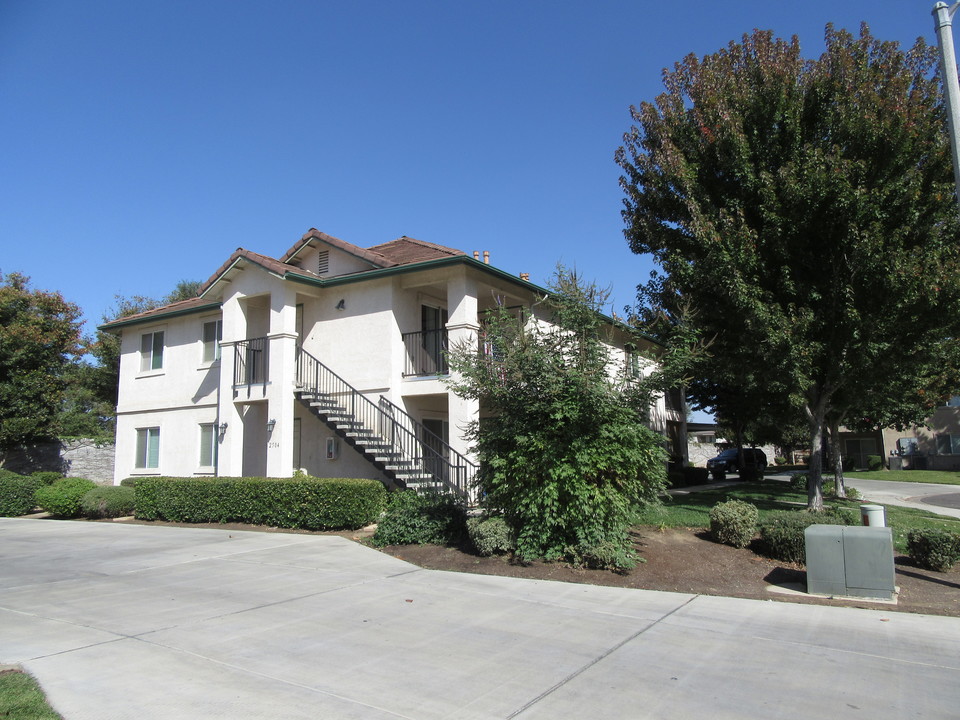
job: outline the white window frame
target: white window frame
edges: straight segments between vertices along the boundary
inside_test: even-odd
[[[221,318],[204,320],[201,325],[201,334],[202,350],[201,361],[203,365],[210,365],[219,362],[221,358],[222,320]],[[214,326],[214,338],[208,339],[208,326]]]
[[[146,373],[157,372],[163,370],[165,333],[165,329],[157,329],[140,335],[140,373]]]
[[[160,426],[152,426],[151,427],[137,428],[137,436],[134,467],[139,470],[158,470],[160,462]]]
[[[218,452],[218,444],[217,427],[215,422],[199,423],[199,453],[198,464],[201,469],[209,470],[215,468],[217,464]]]

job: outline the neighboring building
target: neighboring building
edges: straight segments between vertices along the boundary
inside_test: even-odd
[[[914,426],[901,431],[891,428],[866,433],[840,432],[844,445],[843,450],[846,457],[852,457],[857,468],[866,468],[868,455],[880,455],[886,467],[900,469],[960,470],[960,396],[954,396],[943,406],[938,407],[923,425]]]
[[[399,485],[442,485],[465,492],[475,470],[474,459],[461,430],[481,413],[477,401],[460,398],[447,389],[445,349],[463,343],[479,347],[484,313],[498,304],[535,318],[534,301],[544,290],[457,250],[405,237],[366,250],[312,229],[278,260],[238,248],[202,287],[198,297],[108,323],[103,328],[121,335],[115,482],[134,475],[290,477],[297,468],[318,477],[368,477]],[[632,373],[648,372],[658,345],[611,321],[610,336],[617,363]],[[650,425],[667,436],[675,449],[685,446],[684,411],[661,397],[650,413]]]

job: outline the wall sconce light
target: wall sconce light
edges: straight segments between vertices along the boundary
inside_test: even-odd
[[[266,427],[268,434],[273,432],[274,429],[276,424],[276,420],[275,419],[271,419],[267,421]]]
[[[224,435],[226,431],[228,426],[226,422],[222,422],[218,427],[219,433],[222,437]]]
[[[341,311],[345,309],[345,299],[340,299],[336,306],[336,309]]]

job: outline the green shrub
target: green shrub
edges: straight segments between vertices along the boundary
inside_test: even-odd
[[[883,458],[878,455],[867,455],[867,465],[869,471],[878,471],[883,469]]]
[[[473,546],[479,555],[486,556],[510,552],[515,549],[515,540],[512,532],[502,516],[485,517],[472,517],[466,520],[466,528],[467,534]]]
[[[778,466],[782,466],[787,464],[787,459],[783,456],[775,456],[774,459],[774,463]]]
[[[50,485],[64,477],[63,474],[55,471],[36,471],[31,473],[30,477],[36,478],[42,485]]]
[[[112,486],[98,486],[88,491],[81,499],[81,514],[86,517],[95,519],[104,518],[114,518],[132,515],[134,511],[135,492],[132,487]]]
[[[822,492],[825,497],[836,497],[836,484],[835,479],[825,479],[822,486]],[[845,487],[846,498],[852,500],[860,500],[862,497],[860,493],[856,488],[850,487]]]
[[[807,527],[816,524],[839,525],[856,525],[857,519],[853,515],[836,510],[822,512],[792,511],[781,511],[769,514],[760,527],[760,543],[762,551],[771,558],[801,564],[805,563],[805,541],[804,532]]]
[[[120,486],[124,487],[128,487],[135,488],[138,478],[134,477],[129,477],[122,480],[121,479]]]
[[[56,517],[71,518],[79,515],[81,510],[81,500],[85,494],[97,485],[93,482],[84,478],[64,478],[50,485],[43,485],[36,490],[34,497],[37,505],[47,512]]]
[[[947,572],[960,558],[960,534],[938,529],[915,529],[908,532],[908,553],[910,557],[920,567],[940,572]]]
[[[574,567],[585,567],[595,569],[608,569],[618,573],[624,573],[634,568],[641,559],[633,548],[619,542],[604,541],[591,545],[583,543],[575,547],[567,548],[565,555]]]
[[[854,457],[846,456],[841,458],[841,467],[844,472],[850,472],[856,470],[856,461]]]
[[[180,522],[213,523],[239,522],[279,527],[315,530],[358,528],[376,521],[384,507],[386,492],[379,481],[367,479],[340,479],[305,477],[289,478],[184,478],[144,477],[136,481],[136,518]]]
[[[40,481],[32,477],[24,477],[8,471],[0,474],[0,517],[16,517],[30,513],[36,505],[34,496],[36,491],[41,485]]]
[[[390,494],[386,511],[380,521],[372,539],[376,546],[408,544],[433,544],[442,545],[455,544],[461,541],[466,530],[466,513],[462,502],[452,495],[433,492],[421,494],[407,490]]]
[[[805,472],[801,472],[793,475],[789,482],[791,489],[797,492],[801,492],[806,493],[808,490],[808,474]]]
[[[733,500],[716,504],[709,513],[711,534],[718,542],[728,544],[738,548],[746,547],[756,534],[759,520],[758,509],[753,505],[744,501]]]

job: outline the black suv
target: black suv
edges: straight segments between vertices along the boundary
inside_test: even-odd
[[[737,448],[730,448],[722,452],[717,456],[707,461],[707,468],[712,475],[720,475],[728,472],[739,473],[744,469],[754,469],[762,474],[767,465],[767,459],[765,455],[760,449],[752,448],[743,448],[743,467],[740,467]]]

